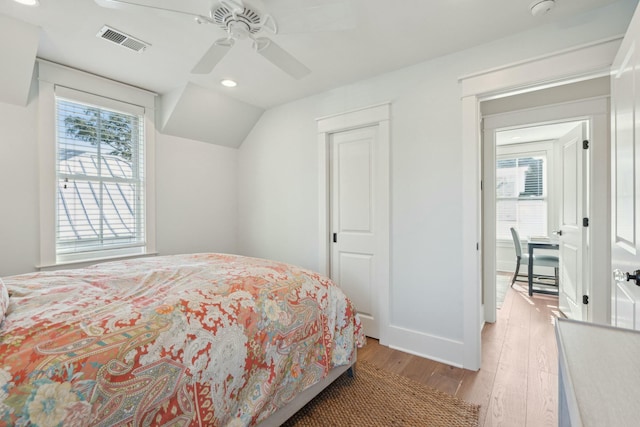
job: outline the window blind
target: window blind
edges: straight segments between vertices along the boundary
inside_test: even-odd
[[[57,185],[56,254],[61,255],[145,246],[144,189],[144,125],[143,116],[82,103],[63,98],[56,98]]]
[[[501,158],[497,159],[496,182],[496,235],[498,239],[511,240],[510,227],[516,228],[521,236],[545,236],[548,232],[548,208],[546,176],[546,155],[540,155],[531,157]]]

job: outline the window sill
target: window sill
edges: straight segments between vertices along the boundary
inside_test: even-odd
[[[158,252],[152,252],[148,253],[102,257],[98,257],[76,261],[59,262],[54,264],[44,265],[37,265],[36,269],[40,271],[49,271],[61,269],[65,269],[80,268],[103,262],[112,261],[131,259],[137,258],[157,256]]]

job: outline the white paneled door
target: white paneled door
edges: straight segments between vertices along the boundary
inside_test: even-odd
[[[611,77],[612,145],[612,260],[612,324],[623,328],[640,329],[640,277],[636,281],[636,276],[640,276],[640,233],[639,227],[640,204],[640,148],[639,144],[640,118],[640,108],[637,100],[640,95],[638,84],[640,76],[640,65],[637,47],[640,42],[640,18],[636,12],[613,65]]]
[[[380,333],[378,306],[378,294],[375,277],[377,257],[376,248],[377,231],[375,226],[376,204],[376,191],[375,186],[377,169],[376,158],[378,126],[333,133],[330,138],[331,200],[331,229],[332,235],[331,266],[331,276],[344,290],[354,303],[357,308],[367,336],[378,338]]]
[[[583,289],[585,282],[583,265],[586,252],[584,246],[586,234],[586,227],[583,223],[585,207],[587,200],[585,185],[588,181],[585,177],[587,152],[583,144],[586,138],[585,124],[581,123],[559,139],[562,162],[561,196],[560,211],[559,249],[560,267],[559,296],[560,309],[567,317],[578,320],[587,320],[587,305],[583,303]]]

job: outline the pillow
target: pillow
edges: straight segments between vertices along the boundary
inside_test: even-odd
[[[9,304],[9,296],[8,291],[2,279],[0,279],[0,324],[4,320],[5,314],[8,308]]]

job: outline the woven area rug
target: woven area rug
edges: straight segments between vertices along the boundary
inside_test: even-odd
[[[439,426],[454,427],[478,426],[479,405],[470,404],[453,396],[425,386],[407,378],[386,372],[366,362],[358,362],[355,379],[344,374],[291,418],[282,426],[293,427],[342,426]]]

